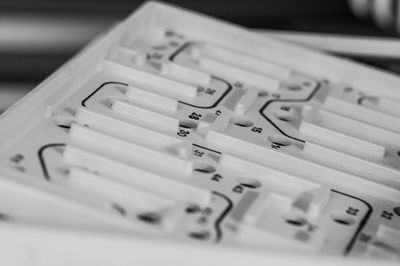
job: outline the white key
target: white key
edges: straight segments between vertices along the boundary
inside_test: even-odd
[[[152,45],[160,45],[164,43],[166,35],[166,31],[164,28],[153,26],[149,26],[144,32],[144,36],[143,36],[147,42],[148,42]]]
[[[282,66],[256,58],[240,53],[228,50],[217,46],[207,45],[200,53],[205,56],[227,64],[245,69],[249,71],[276,78],[285,80],[289,78],[291,74],[291,70]]]
[[[283,195],[275,193],[263,191],[263,192],[255,201],[250,207],[244,216],[244,220],[247,224],[251,225],[255,225],[262,217],[267,210],[273,205],[278,208],[282,210],[283,213],[288,212],[293,202],[293,199]]]
[[[188,159],[191,156],[192,152],[192,143],[188,142],[183,142],[181,143],[167,147],[167,149],[177,155],[182,158]]]
[[[232,111],[229,110],[225,108],[221,108],[221,113],[217,116],[216,116],[214,121],[210,122],[202,120],[201,119],[198,125],[197,130],[200,134],[206,134],[209,129],[215,130],[220,132],[224,132],[230,124],[230,119],[232,115]]]
[[[351,103],[334,97],[328,97],[323,106],[324,109],[332,112],[338,114],[349,117],[355,119],[374,125],[381,127],[385,129],[395,131],[400,133],[400,118],[395,117],[381,112],[376,111],[372,109]]]
[[[397,116],[400,116],[400,101],[398,100],[394,100],[387,98],[380,98],[378,101],[378,108],[383,111],[389,114]]]
[[[253,85],[258,87],[272,91],[277,91],[279,87],[280,83],[278,80],[252,72],[247,71],[247,70],[236,67],[211,59],[205,57],[201,57],[198,63],[198,67],[202,70],[211,74],[218,76],[232,78],[236,80],[241,81],[249,85]]]
[[[76,168],[71,168],[67,178],[68,185],[80,190],[87,191],[87,192],[107,199],[120,204],[127,209],[134,209],[134,211],[150,211],[159,210],[175,204],[176,202],[168,198],[157,195],[145,190],[132,187],[114,180],[103,177],[104,176],[95,175],[89,172]]]
[[[244,115],[253,105],[257,99],[258,97],[258,90],[255,88],[248,88],[244,95],[240,98],[235,107],[234,112],[239,115]]]
[[[339,170],[324,166],[305,158],[297,157],[262,146],[251,143],[209,129],[206,136],[207,141],[220,151],[224,152],[220,161],[220,165],[244,174],[251,173],[259,178],[266,178],[270,182],[277,183],[281,182],[284,185],[303,190],[314,188],[319,184],[336,184],[339,188],[343,187],[347,189],[353,187],[358,189],[361,185],[365,191],[379,197],[379,195],[385,194],[389,197],[400,197],[399,189],[392,186],[385,185],[380,182],[373,182],[362,177],[350,174]],[[277,175],[282,176],[286,176],[286,178],[277,178]],[[293,176],[288,179],[288,174]],[[234,157],[228,154],[232,154],[238,157]]]
[[[364,176],[365,178],[379,182],[385,183],[389,185],[395,183],[400,184],[400,172],[396,169],[374,162],[369,161],[358,157],[333,150],[308,141],[304,144],[303,151],[308,154],[313,156],[317,162],[322,164],[329,165],[335,168],[342,170],[358,175]]]
[[[162,148],[180,144],[184,142],[183,140],[160,133],[156,131],[141,127],[131,123],[117,119],[113,117],[95,112],[85,108],[79,108],[76,114],[76,121],[80,124],[87,125],[91,128],[122,139],[142,144],[157,149],[162,149]]]
[[[116,204],[109,200],[98,196],[74,189],[66,185],[65,180],[61,183],[55,182],[35,182],[38,180],[31,180],[29,175],[21,179],[15,176],[10,183],[10,178],[2,178],[6,181],[0,180],[1,194],[1,198],[2,202],[1,207],[7,218],[11,218],[12,222],[2,224],[15,224],[19,222],[29,223],[33,223],[47,229],[50,229],[48,225],[52,225],[51,228],[61,227],[86,229],[99,231],[118,232],[125,232],[129,234],[134,232],[142,234],[147,233],[154,235],[160,233],[157,229],[138,221],[128,220],[121,216],[122,212],[116,208]]]
[[[394,261],[394,263],[396,263],[395,261],[398,261],[400,257],[398,255],[400,251],[396,250],[396,248],[387,244],[382,245],[381,242],[377,241],[371,241],[367,246],[364,257],[368,258],[372,258],[372,260],[376,260],[378,259],[382,261],[384,260],[387,261]]]
[[[259,245],[265,247],[289,249],[303,250],[307,252],[318,252],[323,246],[326,240],[325,234],[321,230],[316,233],[311,234],[303,231],[298,231],[298,233],[293,233],[289,231],[284,227],[285,223],[284,220],[281,220],[282,226],[277,228],[272,228],[256,226],[253,226],[245,224],[242,225],[238,233],[238,237],[240,241],[246,244],[253,245]],[[266,216],[264,219],[267,220]]]
[[[132,187],[141,188],[174,200],[197,204],[201,206],[205,206],[209,204],[211,198],[211,194],[209,190],[198,187],[158,174],[141,169],[132,165],[125,164],[99,155],[94,153],[88,152],[81,149],[70,146],[68,146],[64,153],[64,158],[68,164],[74,166],[85,167],[106,177]]]
[[[148,108],[153,109],[160,111],[164,111],[172,113],[178,109],[178,101],[174,99],[168,98],[164,96],[148,91],[131,86],[128,86],[126,93],[126,95],[130,100],[136,104],[144,106]]]
[[[116,62],[110,61],[104,61],[104,68],[112,72],[116,73],[120,75],[125,75],[129,77],[135,81],[140,84],[145,88],[160,94],[164,96],[172,98],[178,100],[190,100],[196,97],[198,88],[195,86],[182,83],[154,74],[126,66]]]
[[[161,174],[168,174],[183,178],[188,178],[191,174],[193,170],[193,162],[174,156],[166,152],[156,150],[131,142],[126,141],[77,125],[72,125],[70,132],[70,138],[69,143],[75,146],[83,148],[93,152],[101,154],[129,164],[138,165],[146,169],[157,172]]]
[[[397,261],[400,257],[400,230],[391,226],[384,224],[380,224],[374,238],[375,241],[371,241],[371,242],[367,247],[366,255],[371,257],[389,260],[393,260]]]
[[[147,61],[147,55],[145,50],[132,50],[125,47],[116,47],[115,55],[112,57],[115,58],[119,61],[126,62],[130,64],[133,63],[136,67],[143,68]]]
[[[400,229],[396,229],[387,225],[383,224],[381,224],[380,226],[379,224],[378,230],[376,236],[380,238],[389,242],[390,243],[396,244],[399,248],[400,250]]]
[[[316,230],[311,234],[303,232],[285,222],[285,217],[292,203],[292,199],[286,196],[275,193],[265,193],[264,195],[260,195],[246,212],[243,223],[239,225],[238,234],[239,239],[245,243],[249,243],[274,246],[275,247],[289,247],[307,250],[319,250],[324,243],[325,235],[322,230]]]
[[[321,187],[307,191],[313,195],[313,198],[310,203],[308,209],[307,214],[310,218],[315,219],[319,217],[327,205],[331,197],[331,192],[328,186],[322,186]]]
[[[125,119],[129,121],[153,128],[154,129],[158,129],[163,131],[172,133],[176,133],[179,127],[179,119],[147,109],[141,107],[124,101],[118,100],[114,100],[112,104],[111,108],[114,113],[119,115]]]
[[[175,206],[168,208],[162,212],[162,224],[164,228],[167,232],[173,232],[174,228],[175,230],[179,224],[177,221],[180,221],[185,218],[186,212],[187,204],[183,203],[181,204],[176,204]]]
[[[249,190],[244,193],[241,197],[239,201],[235,204],[235,208],[233,210],[230,214],[230,217],[237,223],[242,223],[248,212],[251,206],[252,206],[259,196],[259,193],[255,191]]]
[[[314,142],[328,147],[337,150],[357,156],[369,159],[376,160],[384,158],[386,149],[384,146],[373,143],[345,134],[338,132],[334,130],[323,127],[312,122],[305,118],[301,123],[299,130],[301,133],[311,138]]]
[[[167,62],[169,63],[163,63],[161,70],[162,75],[163,75],[174,80],[176,80],[183,83],[190,84],[207,88],[211,80],[211,76],[208,74],[183,66],[177,64],[172,62]]]
[[[383,145],[395,145],[400,142],[400,134],[388,130],[355,120],[338,115],[324,110],[319,110],[317,117],[318,124],[324,127],[353,136],[372,142],[377,143]]]
[[[224,153],[221,158],[220,162],[220,166],[229,169],[233,170],[244,175],[250,175],[260,180],[264,180],[266,182],[271,182],[275,184],[279,184],[292,189],[301,190],[309,190],[314,188],[319,187],[319,184],[313,182],[296,176],[288,174],[284,172],[271,168],[246,160]]]

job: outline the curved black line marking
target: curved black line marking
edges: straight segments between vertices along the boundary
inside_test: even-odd
[[[193,107],[203,109],[209,109],[213,108],[218,105],[223,98],[232,90],[232,85],[226,81],[217,77],[212,77],[215,79],[217,79],[224,83],[226,83],[227,87],[227,88],[221,97],[215,102],[210,106],[205,107],[203,106],[198,106],[190,104],[185,102],[179,101],[179,103],[187,105]],[[102,84],[95,90],[84,99],[82,100],[81,105],[84,107],[86,107],[86,102],[92,97],[105,86],[111,84],[116,84],[121,85],[128,86],[128,84],[119,82],[115,82],[111,81],[113,82],[106,82]]]
[[[174,61],[176,56],[180,54],[182,52],[188,47],[189,47],[189,46],[194,44],[194,42],[187,42],[185,43],[174,52],[174,53],[170,55],[169,59],[170,61]]]
[[[58,125],[58,127],[66,129],[70,129],[71,127],[72,126],[62,125]]]
[[[287,134],[280,128],[271,120],[263,113],[268,106],[272,103],[277,102],[306,102],[313,98],[314,96],[320,88],[321,86],[321,82],[317,82],[317,85],[311,93],[310,95],[303,99],[275,99],[268,101],[263,105],[259,111],[260,115],[262,116],[271,124],[283,135],[294,140],[305,143],[305,141],[304,140],[293,137]]]
[[[204,149],[218,154],[223,154],[221,152],[208,148],[205,147],[200,145],[196,144],[193,143],[192,145],[196,147]]]
[[[204,109],[210,109],[215,107],[220,103],[223,98],[225,98],[228,93],[232,90],[232,86],[230,83],[223,79],[215,76],[212,76],[213,79],[216,79],[226,84],[227,85],[227,89],[225,91],[221,96],[213,105],[206,107],[198,106],[183,102],[179,101],[181,103],[192,107]],[[170,55],[169,59],[171,62],[175,60],[176,56],[177,56],[182,52],[188,47],[194,44],[194,42],[186,42],[171,55]]]
[[[63,147],[67,144],[63,143],[52,143],[50,144],[44,145],[38,150],[37,154],[39,159],[40,165],[42,169],[43,175],[46,180],[50,182],[51,178],[48,171],[45,160],[43,156],[44,151],[49,148],[56,147]]]
[[[221,224],[223,220],[233,208],[233,203],[230,198],[225,195],[221,193],[216,191],[212,191],[213,194],[222,198],[226,200],[228,204],[224,211],[222,213],[216,220],[214,224],[215,229],[216,233],[216,237],[215,242],[216,243],[220,242],[222,238],[222,231],[220,227]]]
[[[332,189],[331,190],[331,191],[357,200],[363,203],[368,207],[368,211],[360,223],[359,226],[356,231],[348,245],[346,247],[344,251],[344,255],[346,256],[349,254],[355,243],[359,234],[366,224],[370,217],[373,212],[373,207],[366,201],[360,198]]]
[[[193,107],[203,109],[210,109],[216,107],[228,93],[232,90],[232,86],[230,83],[223,79],[213,76],[211,77],[215,79],[216,79],[226,84],[227,88],[220,98],[210,106],[205,107],[203,106],[198,106],[190,104],[185,102],[179,101],[179,103],[187,105]],[[117,84],[127,86],[129,85],[126,83],[119,82],[113,81],[109,81],[111,82],[106,82],[102,84],[85,98],[81,101],[81,105],[86,108],[86,102],[94,95],[105,86],[111,84]],[[188,42],[184,44],[173,53],[169,58],[170,61],[173,61],[177,55],[178,55],[189,46],[193,44],[192,42]]]
[[[250,184],[241,183],[238,185],[252,189],[255,189],[259,187],[260,186],[257,186]]]
[[[84,107],[86,107],[86,101],[88,100],[94,95],[102,88],[107,85],[112,84],[116,84],[128,86],[128,84],[119,82],[115,82],[111,81],[113,82],[106,82],[101,85],[95,90],[84,99],[82,100],[81,105]]]

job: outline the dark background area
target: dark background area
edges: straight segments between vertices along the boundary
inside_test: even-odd
[[[45,78],[90,40],[100,33],[110,28],[116,23],[126,17],[144,1],[130,0],[115,0],[111,1],[101,0],[70,0],[66,1],[52,0],[0,0],[0,92],[19,92],[23,94]],[[176,0],[167,2],[252,28],[332,33],[339,33],[355,35],[391,36],[382,31],[370,21],[363,21],[356,18],[351,13],[346,0],[266,0],[262,1],[252,0],[213,0],[191,1]],[[4,93],[0,98],[0,109],[5,98]]]

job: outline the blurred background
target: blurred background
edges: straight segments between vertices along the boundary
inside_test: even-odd
[[[29,91],[98,34],[107,30],[124,18],[143,2],[135,0],[70,0],[66,1],[54,0],[0,0],[0,112],[4,110],[13,102]],[[394,36],[390,31],[383,31],[370,20],[360,20],[353,15],[346,0],[332,0],[328,1],[314,0],[214,0],[192,1],[174,0],[168,2],[249,27],[259,29],[270,29],[309,32],[340,33],[354,35],[385,36]]]

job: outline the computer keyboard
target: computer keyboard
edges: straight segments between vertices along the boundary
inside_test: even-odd
[[[400,77],[358,64],[262,37],[243,28],[163,4],[147,3],[126,20],[84,50],[1,116],[0,125],[0,198],[1,226],[31,226],[33,231],[38,226],[59,227],[63,229],[127,234],[130,239],[149,237],[156,247],[158,241],[179,242],[189,246],[201,243],[221,248],[243,247],[260,251],[282,249],[282,259],[297,253],[353,258],[381,258],[382,263],[400,259]],[[237,264],[227,258],[226,263]],[[181,264],[186,264],[183,254]]]

